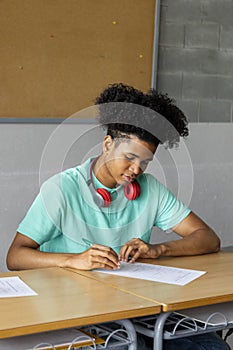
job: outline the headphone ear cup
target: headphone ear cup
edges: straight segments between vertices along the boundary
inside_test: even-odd
[[[130,200],[134,200],[140,196],[140,186],[138,182],[136,181],[129,183],[124,187],[124,193],[126,198]]]
[[[97,188],[96,191],[103,199],[104,202],[103,207],[107,207],[111,204],[112,200],[110,193],[105,189],[103,188]]]

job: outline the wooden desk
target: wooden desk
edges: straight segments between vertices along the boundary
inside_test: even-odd
[[[163,336],[163,328],[166,321],[171,312],[182,309],[214,304],[230,301],[233,301],[233,275],[232,271],[233,265],[233,253],[224,251],[219,253],[197,256],[170,258],[164,258],[156,260],[143,260],[147,263],[206,271],[207,273],[199,278],[184,286],[180,286],[143,280],[105,274],[96,271],[76,272],[97,280],[109,286],[116,287],[120,290],[127,292],[135,296],[139,296],[149,301],[155,301],[162,304],[162,312],[158,317],[155,323],[153,334],[154,342],[153,350],[162,350]],[[147,332],[146,327],[143,331]]]
[[[140,316],[160,313],[161,309],[160,305],[153,301],[149,301],[122,291],[95,280],[59,268],[31,270],[18,272],[4,273],[0,274],[0,277],[11,276],[20,276],[25,283],[38,293],[38,296],[7,298],[0,298],[0,308],[1,312],[0,325],[0,338],[3,338],[71,327],[123,319]]]
[[[220,253],[197,256],[169,258],[164,258],[156,260],[144,260],[144,262],[153,264],[207,271],[208,272],[199,278],[184,286],[180,286],[137,279],[128,278],[100,273],[95,271],[76,272],[102,282],[123,291],[130,293],[135,296],[139,296],[149,301],[155,301],[162,304],[162,311],[173,311],[182,309],[219,303],[229,301],[233,301],[233,253],[229,252],[218,252]]]

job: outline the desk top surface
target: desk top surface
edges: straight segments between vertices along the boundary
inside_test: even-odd
[[[8,298],[0,298],[0,308],[1,312],[0,325],[0,338],[8,337],[76,326],[82,326],[95,323],[104,322],[152,314],[160,313],[162,306],[153,301],[147,300],[115,288],[86,277],[60,268],[50,268],[46,269],[30,270],[25,271],[6,273],[0,274],[0,277],[13,276],[20,276],[25,283],[39,294],[35,296]]]
[[[148,300],[154,300],[162,305],[162,311],[173,311],[182,309],[219,303],[229,301],[233,301],[233,252],[219,252],[219,253],[197,256],[169,258],[165,258],[154,260],[144,260],[143,262],[167,266],[206,271],[207,273],[184,286],[180,286],[169,284],[111,275],[101,273],[94,271],[80,272],[83,274],[112,286],[116,286],[120,289],[142,297]]]
[[[37,296],[9,298],[0,298],[1,319],[0,324],[0,338],[64,328],[122,319],[160,313],[162,307],[162,311],[173,311],[188,308],[213,304],[229,301],[233,301],[233,252],[221,252],[220,253],[198,256],[171,258],[164,258],[156,260],[143,260],[150,263],[181,268],[187,268],[206,271],[206,274],[184,286],[180,286],[105,274],[94,271],[71,271],[55,268],[32,270],[0,274],[0,277],[9,276],[20,276],[24,282],[37,292]]]

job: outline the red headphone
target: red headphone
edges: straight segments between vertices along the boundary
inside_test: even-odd
[[[107,189],[103,188],[99,188],[95,189],[92,180],[92,171],[95,164],[97,160],[97,158],[92,161],[90,168],[90,178],[87,183],[92,193],[94,201],[99,207],[107,207],[111,204],[112,200],[111,195]],[[136,181],[130,182],[124,186],[124,193],[125,197],[129,200],[134,200],[140,196],[140,187],[139,183],[135,180]]]

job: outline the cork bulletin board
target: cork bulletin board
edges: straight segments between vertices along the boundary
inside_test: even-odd
[[[34,120],[41,119],[45,121],[50,118],[65,118],[79,110],[93,105],[96,97],[109,83],[123,82],[147,91],[151,86],[155,13],[156,0],[0,0],[0,7],[0,98],[0,118],[12,118]]]

